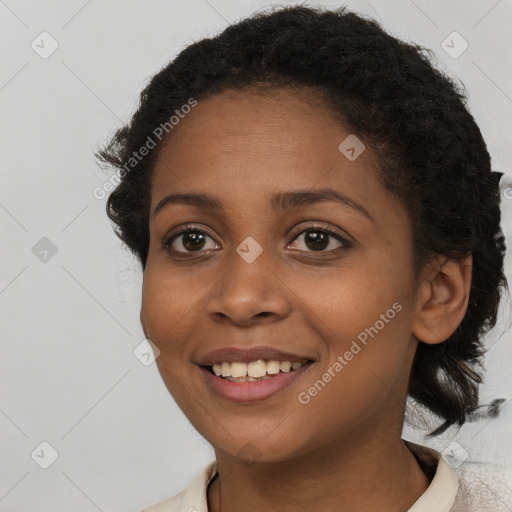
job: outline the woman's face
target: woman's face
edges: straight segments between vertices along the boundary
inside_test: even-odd
[[[416,300],[412,254],[411,226],[404,210],[374,175],[369,147],[364,149],[351,134],[325,112],[311,94],[279,90],[269,96],[247,91],[228,91],[200,102],[172,131],[159,156],[153,174],[150,229],[150,245],[143,283],[141,322],[146,335],[161,351],[156,363],[167,388],[192,424],[217,450],[244,459],[283,460],[315,450],[401,428],[401,416],[410,368],[416,345],[411,335]],[[272,375],[262,381],[234,382],[214,375],[204,367],[223,362],[261,360],[283,360],[311,362],[300,369]],[[170,194],[202,194],[219,205],[215,209],[205,201],[169,200],[154,213],[155,207]],[[332,189],[342,200],[316,200],[311,194]],[[276,363],[264,366],[257,362],[250,371],[275,371]],[[191,223],[190,234],[178,235],[164,248],[164,242]],[[269,347],[284,354],[244,350]],[[243,366],[224,364],[224,371],[236,372]],[[224,348],[225,353],[209,354]]]

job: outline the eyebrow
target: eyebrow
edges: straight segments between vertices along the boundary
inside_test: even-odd
[[[334,189],[324,188],[325,189],[307,190],[298,190],[275,193],[270,200],[270,204],[273,210],[277,212],[281,212],[304,206],[310,205],[319,202],[330,201],[337,202],[349,207],[362,214],[372,221],[374,220],[366,208],[343,194]],[[161,199],[155,207],[151,216],[153,218],[166,206],[170,204],[182,204],[196,207],[208,210],[219,211],[223,210],[222,203],[216,198],[210,195],[195,193],[187,193],[185,194],[171,194]]]

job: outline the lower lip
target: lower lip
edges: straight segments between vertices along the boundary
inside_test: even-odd
[[[262,381],[232,382],[212,374],[207,368],[200,366],[201,370],[206,382],[210,388],[224,399],[235,402],[253,402],[267,399],[290,385],[298,379],[314,364],[310,361],[299,369],[288,372],[281,372],[270,378]]]

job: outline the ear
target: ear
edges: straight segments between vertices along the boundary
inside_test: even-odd
[[[434,344],[442,342],[449,338],[461,323],[466,312],[470,293],[472,270],[472,254],[462,259],[458,260],[440,256],[436,258],[426,266],[417,296],[417,310],[413,324],[413,335],[420,341],[430,344]]]

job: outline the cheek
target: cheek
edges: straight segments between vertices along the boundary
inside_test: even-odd
[[[203,297],[205,292],[192,289],[187,284],[194,283],[194,279],[187,278],[185,283],[184,273],[178,274],[147,266],[142,289],[141,323],[144,327],[147,337],[160,349],[160,354],[156,360],[156,364],[162,379],[173,398],[187,416],[194,418],[198,413],[195,408],[197,400],[191,400],[190,395],[199,394],[196,388],[199,384],[197,378],[191,378],[197,370],[190,362],[188,340],[197,333],[197,319],[195,315],[197,304]]]
[[[413,346],[409,341],[410,322],[409,313],[395,293],[383,294],[363,295],[365,294],[340,296],[339,287],[330,297],[337,300],[328,301],[329,296],[324,294],[323,301],[330,306],[315,310],[316,320],[313,329],[321,336],[325,355],[314,378],[298,391],[301,395],[297,397],[303,409],[298,412],[310,418],[322,418],[322,431],[325,436],[335,435],[344,426],[363,424],[373,418],[388,414],[407,378],[409,364]],[[310,420],[311,435],[318,426],[315,421]]]
[[[147,267],[144,277],[142,291],[141,320],[148,338],[156,344],[163,353],[171,349],[175,352],[180,350],[180,345],[190,332],[193,312],[206,293],[204,289],[197,287],[197,280],[193,278],[184,279],[183,274],[180,275]]]
[[[400,265],[381,259],[373,265],[355,266],[340,269],[335,275],[318,280],[315,287],[311,287],[301,296],[306,303],[312,328],[320,337],[323,347],[324,359],[320,372],[327,373],[326,378],[329,382],[326,386],[330,391],[318,393],[323,396],[318,402],[318,407],[324,400],[332,404],[349,404],[356,410],[360,406],[371,408],[375,397],[382,397],[404,373],[414,347],[411,341],[412,321],[413,281],[406,262]]]
[[[379,267],[364,266],[358,267],[354,265],[349,267],[336,269],[337,271],[316,279],[314,283],[303,283],[300,288],[301,299],[306,305],[305,311],[309,311],[310,318],[317,323],[326,339],[345,341],[350,337],[355,337],[378,322],[377,329],[390,331],[391,324],[399,324],[406,315],[402,312],[408,310],[413,298],[412,281],[409,277],[406,269],[402,272],[384,265]]]

